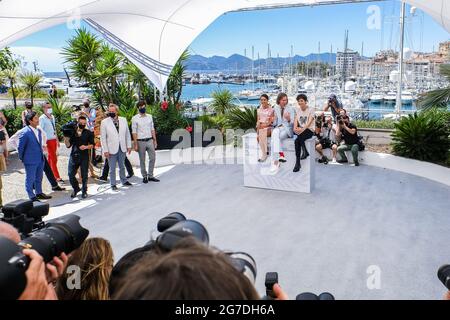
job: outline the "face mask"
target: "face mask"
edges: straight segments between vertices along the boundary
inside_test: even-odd
[[[83,129],[87,126],[83,124],[82,124],[78,124],[78,127],[81,129]]]
[[[52,109],[48,109],[47,112],[47,113],[51,115],[52,113]]]
[[[146,108],[145,107],[143,108],[139,108],[139,112],[142,113],[146,113]]]
[[[116,113],[114,112],[110,112],[108,113],[109,117],[114,118],[116,117]]]

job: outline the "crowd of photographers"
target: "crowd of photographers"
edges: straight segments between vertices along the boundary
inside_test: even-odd
[[[160,220],[157,227],[160,235],[148,243],[127,253],[115,265],[113,251],[109,241],[102,238],[87,238],[89,232],[80,225],[78,216],[71,215],[44,223],[41,217],[48,213],[48,204],[36,204],[27,199],[6,205],[6,222],[0,222],[0,267],[0,299],[39,300],[151,300],[155,299],[168,300],[214,299],[227,300],[255,300],[261,298],[254,286],[256,275],[256,263],[250,255],[240,252],[224,252],[209,246],[209,235],[204,226],[196,221],[187,219],[180,213],[172,213]],[[276,278],[266,278],[267,299],[288,300],[287,296],[278,283]],[[23,221],[33,217],[31,230]],[[309,298],[320,298],[313,294]],[[23,214],[27,217],[19,219]],[[13,225],[20,226],[17,230]]]
[[[288,300],[289,298],[278,282],[278,275],[274,272],[267,273],[265,280],[266,294],[259,294],[254,285],[256,277],[256,263],[251,256],[243,252],[225,252],[213,247],[209,246],[209,236],[205,227],[197,221],[187,219],[182,213],[174,212],[159,220],[157,227],[159,235],[146,244],[127,253],[115,264],[112,248],[108,240],[96,237],[88,238],[89,231],[81,227],[78,216],[70,215],[43,223],[41,218],[48,213],[49,204],[36,204],[27,199],[6,205],[7,222],[0,222],[0,299],[39,300],[260,300]],[[296,300],[334,300],[333,295],[326,292],[319,295],[308,292],[297,295]],[[439,268],[438,276],[444,285],[450,289],[450,264]],[[450,291],[444,295],[444,299],[450,300]],[[23,223],[32,217],[31,225]],[[19,226],[18,230],[12,225]]]

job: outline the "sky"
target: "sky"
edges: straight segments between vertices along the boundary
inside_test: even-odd
[[[381,49],[398,49],[400,1],[389,0],[380,2],[277,9],[227,13],[220,17],[198,36],[190,46],[191,53],[209,57],[215,55],[227,57],[236,53],[252,58],[252,46],[254,46],[254,58],[266,58],[269,43],[272,57],[286,57],[290,55],[292,45],[294,54],[305,55],[319,52],[319,41],[321,53],[344,48],[344,38],[345,30],[349,30],[349,47],[360,52],[364,41],[364,56],[372,56]],[[24,57],[30,67],[32,61],[37,60],[41,71],[62,71],[62,59],[59,52],[69,38],[73,36],[75,31],[67,28],[64,24],[34,34],[10,44],[12,51]],[[405,47],[410,48],[414,51],[429,52],[438,49],[439,43],[450,39],[450,34],[430,17],[418,9],[414,16],[410,16],[408,7]],[[380,19],[376,20],[378,11]]]

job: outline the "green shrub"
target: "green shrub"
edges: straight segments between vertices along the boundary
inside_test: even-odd
[[[190,123],[172,103],[169,103],[168,109],[164,111],[159,104],[152,106],[150,112],[153,116],[154,123],[156,132],[159,134],[171,135],[174,130],[181,128],[186,128]]]
[[[355,120],[351,122],[356,125],[358,128],[383,129],[394,129],[396,121],[391,119],[384,119],[382,120],[368,120],[370,121],[364,120]]]
[[[10,136],[11,136],[16,132],[22,128],[22,120],[21,115],[22,113],[25,109],[25,107],[17,107],[16,109],[12,108],[2,110],[8,122],[6,126],[7,131],[9,135]]]
[[[424,161],[439,162],[445,162],[448,160],[450,147],[450,112],[442,110],[432,109],[431,110],[413,114],[403,118],[395,124],[395,128],[392,134],[393,142],[393,152],[397,155]]]
[[[52,113],[55,118],[56,127],[57,135],[60,140],[63,139],[63,135],[61,127],[72,119],[72,109],[65,98],[61,99],[50,98],[48,99],[52,107]]]
[[[203,132],[209,129],[217,129],[222,131],[223,130],[226,124],[226,117],[223,115],[209,116],[211,115],[202,115],[195,120],[197,121],[201,121],[202,123],[202,128]]]
[[[241,129],[246,130],[251,129],[255,129],[257,121],[257,108],[245,108],[242,110],[236,107],[231,109],[226,113],[227,125],[228,126],[233,129]]]

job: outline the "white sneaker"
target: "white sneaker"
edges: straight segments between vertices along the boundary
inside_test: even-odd
[[[270,173],[273,174],[277,173],[279,169],[280,165],[278,165],[280,164],[276,165],[272,163],[271,167],[270,168]]]
[[[337,165],[341,165],[341,164],[337,162],[336,158],[333,158],[331,162],[329,162],[330,164]]]

